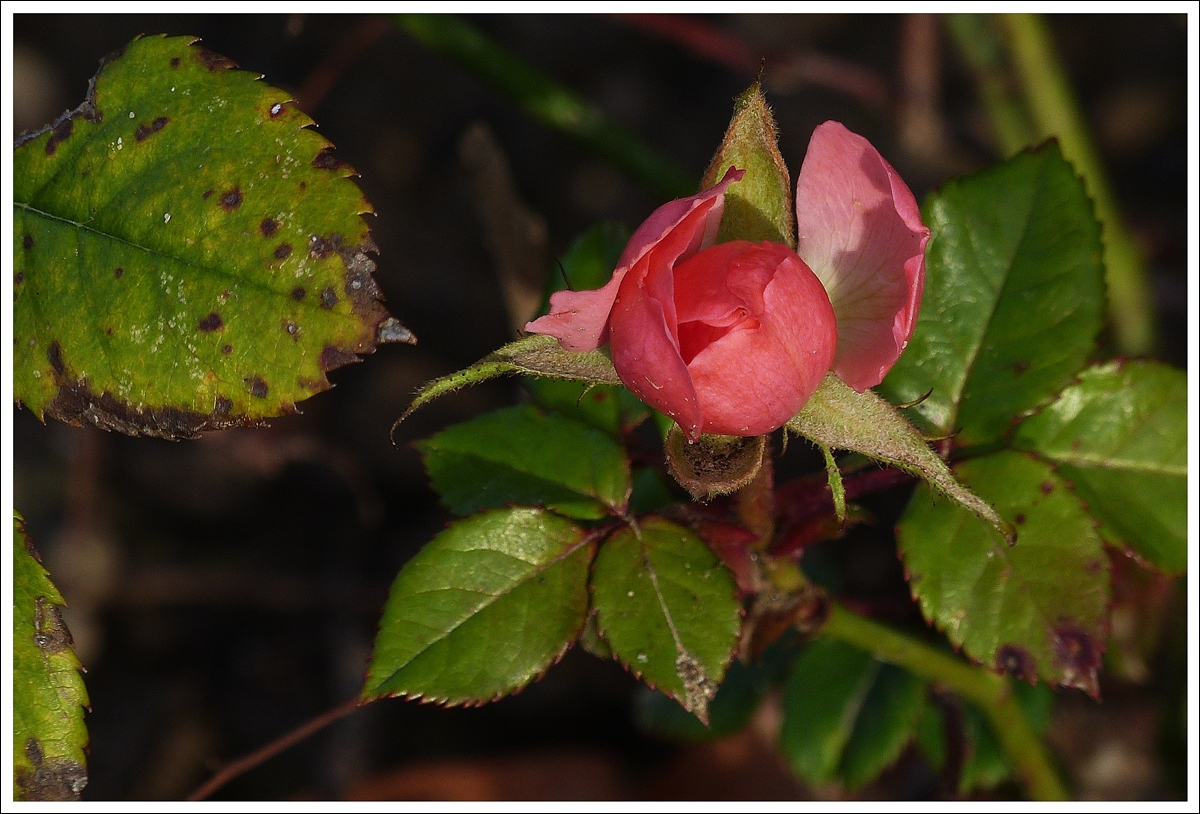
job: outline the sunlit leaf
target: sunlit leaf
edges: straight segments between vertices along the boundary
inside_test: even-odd
[[[608,514],[623,514],[631,489],[630,469],[622,448],[608,434],[555,414],[545,414],[529,404],[496,411],[457,425],[415,445],[422,453],[433,485],[453,512],[460,514],[512,504],[535,504],[581,519],[598,519]]]
[[[26,532],[20,515],[14,516],[13,563],[13,749],[14,793],[18,800],[78,800],[88,780],[85,751],[89,739],[82,717],[89,700],[80,673],[80,664],[72,649],[73,641],[60,613],[65,602],[48,577]]]
[[[343,164],[286,92],[269,86],[186,37],[137,39],[104,62],[83,105],[46,130],[22,139],[13,156],[15,295],[13,310],[15,397],[38,416],[173,439],[295,411],[295,404],[329,387],[325,373],[373,350],[378,342],[413,340],[408,332],[382,308],[369,253],[376,250],[361,214],[372,211]]]
[[[1061,476],[1071,482],[1094,516],[1102,520],[1101,535],[1114,544],[1128,544],[1145,559],[1168,572],[1179,575],[1187,569],[1187,383],[1185,373],[1160,363],[1131,361],[1106,363],[1089,369],[1050,406],[1021,424],[1014,440],[1019,447],[1036,452],[1056,465]]]
[[[546,670],[579,635],[588,613],[587,574],[595,547],[584,531],[564,518],[538,509],[495,510],[454,522],[405,565],[391,587],[362,694],[363,698],[402,695],[450,704],[483,703],[521,688]]]
[[[618,659],[637,676],[675,699],[685,708],[707,724],[708,710],[736,646],[741,611],[733,578],[705,543],[688,530],[653,516],[640,523],[640,528],[619,530],[603,544],[594,564],[592,579],[593,602],[601,631]]]
[[[1015,546],[1008,546],[995,531],[955,505],[933,501],[927,489],[919,489],[898,526],[898,539],[912,590],[926,617],[943,629],[951,641],[976,661],[1033,682],[1036,678],[1097,693],[1097,673],[1106,636],[1109,583],[1107,559],[1092,520],[1074,494],[1049,466],[1021,453],[1005,452],[964,462],[954,472],[1017,526],[1020,536]]]
[[[1087,363],[1103,320],[1105,296],[1100,229],[1083,184],[1053,141],[1036,150],[1025,152],[1002,164],[949,184],[927,201],[923,215],[933,234],[927,250],[927,281],[917,328],[908,347],[879,389],[893,403],[910,403],[932,393],[912,410],[940,435],[962,429],[957,442],[966,445],[991,442],[1009,429],[1016,417],[1049,401]]]

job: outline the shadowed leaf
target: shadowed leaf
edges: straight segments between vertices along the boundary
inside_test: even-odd
[[[433,486],[453,512],[460,514],[512,504],[536,504],[579,519],[595,519],[624,512],[631,488],[631,472],[622,448],[604,432],[554,414],[544,414],[530,404],[499,410],[452,427],[415,446],[422,452]]]

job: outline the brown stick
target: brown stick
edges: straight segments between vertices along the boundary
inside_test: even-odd
[[[257,766],[334,722],[352,713],[375,699],[361,701],[357,696],[335,708],[326,712],[298,727],[280,738],[253,752],[228,764],[186,798],[189,802],[203,800],[232,780]]]

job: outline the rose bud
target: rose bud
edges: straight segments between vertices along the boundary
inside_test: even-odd
[[[526,325],[526,331],[556,336],[566,350],[587,351],[610,342],[614,366],[623,383],[642,400],[673,418],[692,441],[702,433],[749,436],[769,433],[800,411],[830,369],[859,391],[879,383],[911,337],[923,287],[924,247],[928,237],[912,194],[867,140],[830,121],[815,130],[796,188],[799,255],[780,243],[733,241],[712,246],[722,217],[725,190],[745,173],[732,167],[718,184],[698,194],[660,206],[633,234],[608,285],[594,291],[558,292],[551,297],[551,313]]]

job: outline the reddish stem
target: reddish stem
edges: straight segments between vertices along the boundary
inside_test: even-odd
[[[346,716],[376,699],[361,700],[355,696],[339,706],[320,715],[265,746],[228,764],[186,798],[189,802],[203,800],[232,780],[257,766],[334,722]]]

